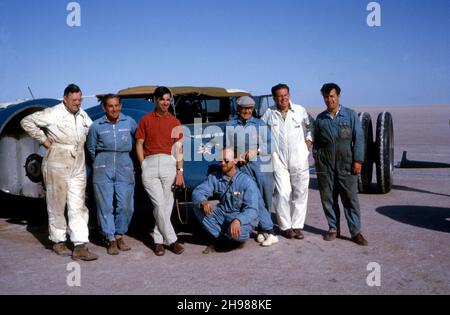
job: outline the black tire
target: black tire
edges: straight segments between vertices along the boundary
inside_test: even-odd
[[[393,183],[394,155],[394,139],[393,122],[391,114],[388,112],[383,112],[378,115],[376,128],[375,155],[377,186],[379,193],[387,193],[391,190]]]
[[[373,168],[373,162],[374,164],[373,155],[373,131],[372,122],[370,114],[365,112],[362,112],[358,114],[362,129],[363,133],[363,145],[364,149],[363,158],[364,158],[362,167],[361,172],[358,176],[358,189],[359,193],[369,193],[371,189]]]

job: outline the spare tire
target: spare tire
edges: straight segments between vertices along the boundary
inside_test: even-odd
[[[373,165],[374,162],[373,157],[373,130],[371,117],[369,113],[365,112],[358,113],[358,114],[362,129],[363,135],[363,145],[364,149],[363,154],[363,163],[362,167],[361,172],[358,176],[358,189],[359,193],[366,193],[370,192],[371,188],[372,181]]]
[[[388,112],[383,112],[378,115],[376,129],[375,154],[376,172],[378,193],[388,193],[391,190],[393,182],[394,156],[394,139],[393,122],[391,114]]]

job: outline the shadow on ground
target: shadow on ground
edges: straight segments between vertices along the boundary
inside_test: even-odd
[[[419,227],[442,232],[450,233],[450,208],[422,206],[396,205],[394,206],[390,206],[380,207],[376,209],[377,212],[399,222]]]

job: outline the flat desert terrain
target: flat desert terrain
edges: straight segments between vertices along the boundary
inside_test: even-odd
[[[179,256],[167,251],[163,257],[157,257],[150,249],[150,237],[143,227],[152,215],[144,209],[136,212],[127,240],[133,250],[111,257],[98,240],[93,239],[90,248],[101,257],[96,262],[80,262],[80,286],[70,286],[67,281],[73,269],[71,257],[59,257],[48,249],[45,203],[2,196],[0,203],[0,294],[93,294],[248,295],[358,294],[393,295],[450,294],[450,168],[404,169],[394,168],[394,188],[387,194],[360,194],[363,234],[369,242],[369,246],[361,247],[349,241],[349,234],[345,218],[341,218],[342,238],[332,242],[326,242],[321,238],[327,227],[320,202],[316,176],[311,172],[309,201],[304,240],[288,240],[279,235],[280,242],[268,248],[261,247],[253,240],[249,240],[243,249],[205,255],[201,253],[206,245],[188,231],[181,230],[179,235],[185,246],[185,252]],[[357,111],[365,111],[371,113],[374,129],[378,113],[388,111],[393,115],[395,140],[395,164],[399,163],[403,151],[408,151],[408,159],[450,163],[450,106],[417,106],[365,107],[349,106]],[[323,108],[308,108],[314,118]],[[374,175],[373,188],[377,184]]]

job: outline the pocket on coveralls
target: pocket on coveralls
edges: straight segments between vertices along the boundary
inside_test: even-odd
[[[350,139],[352,136],[352,132],[350,124],[347,122],[342,122],[340,123],[339,124],[339,137],[342,139]]]

